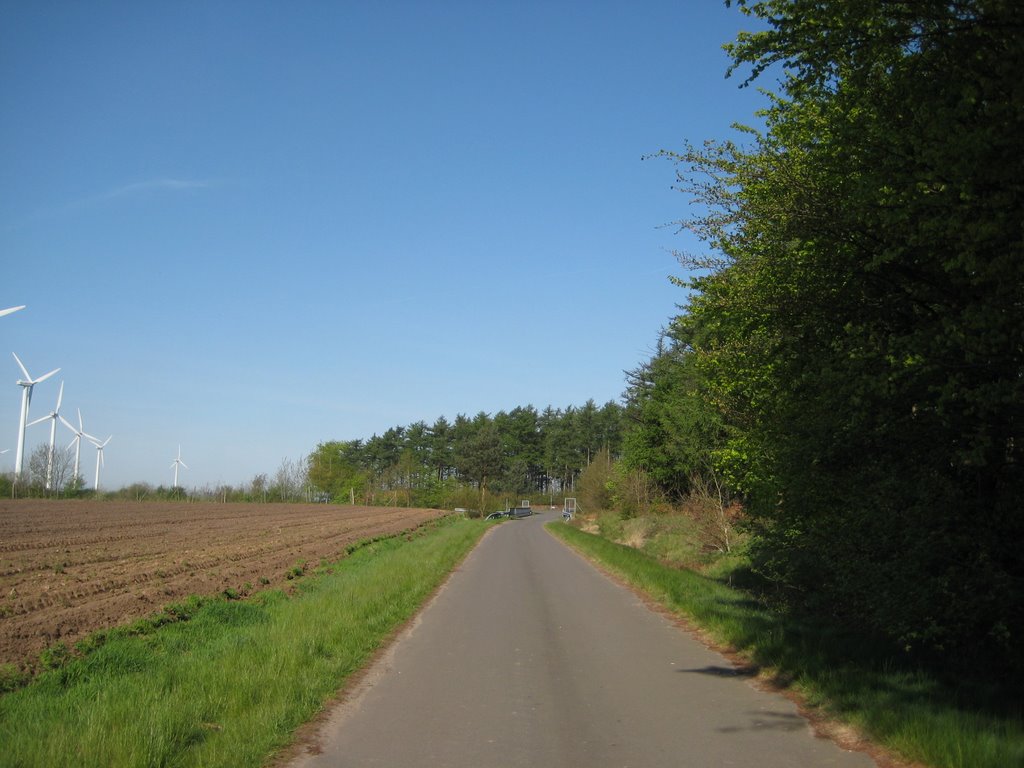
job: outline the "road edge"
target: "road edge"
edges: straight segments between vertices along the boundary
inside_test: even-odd
[[[494,525],[484,532],[477,541],[455,565],[444,579],[424,600],[414,614],[391,632],[360,669],[350,674],[333,696],[326,700],[316,715],[293,731],[291,742],[276,752],[263,764],[265,768],[300,768],[315,756],[323,753],[323,740],[325,731],[331,727],[343,723],[358,707],[361,700],[389,670],[389,660],[394,656],[400,643],[413,634],[422,621],[422,616],[448,587],[449,583],[483,542],[499,525]]]
[[[578,549],[552,532],[549,527],[560,524],[558,520],[543,524],[546,533],[610,580],[629,591],[650,610],[689,635],[706,648],[719,654],[731,664],[735,675],[744,677],[749,684],[762,691],[782,695],[795,705],[800,716],[807,721],[815,737],[831,741],[844,751],[865,753],[880,768],[930,768],[925,764],[907,761],[867,738],[853,726],[831,717],[810,706],[805,697],[791,687],[790,682],[753,663],[736,649],[718,642],[702,628],[683,615],[673,611],[648,594],[608,568],[599,560]]]

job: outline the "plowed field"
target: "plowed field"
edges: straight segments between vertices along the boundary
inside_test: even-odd
[[[26,666],[46,647],[60,640],[70,644],[96,630],[128,623],[192,594],[209,595],[232,589],[241,593],[290,585],[287,575],[303,563],[315,568],[323,558],[337,560],[350,544],[367,538],[409,530],[442,514],[439,510],[321,505],[96,502],[32,500],[0,501],[0,662]]]

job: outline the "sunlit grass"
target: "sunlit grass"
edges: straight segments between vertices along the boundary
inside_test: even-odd
[[[213,601],[204,605],[187,621],[169,624],[142,635],[114,637],[84,657],[41,675],[32,685],[0,698],[0,766],[258,766],[288,741],[295,728],[310,719],[351,673],[359,669],[398,626],[408,619],[476,542],[486,527],[463,519],[431,526],[410,538],[397,537],[372,543],[303,582],[295,597],[269,591],[246,601]]]
[[[926,673],[894,662],[880,647],[824,624],[798,620],[773,612],[747,594],[717,580],[686,569],[668,567],[644,553],[560,523],[552,523],[549,530],[661,604],[698,625],[718,643],[739,651],[767,676],[798,691],[809,705],[856,728],[871,739],[909,759],[940,768],[1001,768],[1024,765],[1024,726],[1019,697],[1015,707],[1006,703],[1006,696],[983,696],[954,689]]]

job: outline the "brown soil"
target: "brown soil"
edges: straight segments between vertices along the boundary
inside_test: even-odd
[[[244,593],[292,585],[286,575],[302,562],[311,568],[343,556],[348,545],[367,538],[409,530],[442,514],[439,510],[325,505],[51,501],[53,500],[0,500],[0,662],[29,668],[42,650],[60,640],[70,645],[96,630],[128,623],[193,594],[208,595],[231,589]]]

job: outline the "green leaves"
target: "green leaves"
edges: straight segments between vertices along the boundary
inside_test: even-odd
[[[308,459],[308,480],[317,489],[340,501],[354,497],[368,504],[378,490],[388,498],[402,497],[406,503],[418,506],[445,506],[459,483],[501,492],[526,494],[570,489],[576,478],[603,448],[616,456],[622,448],[623,408],[612,400],[600,407],[591,399],[580,408],[547,409],[541,414],[533,406],[519,407],[492,415],[482,412],[471,419],[460,413],[452,424],[442,416],[430,427],[424,422],[392,428],[367,440],[330,441],[319,444]]]
[[[727,46],[736,68],[750,66],[750,81],[777,65],[786,70],[781,91],[764,114],[765,132],[745,132],[748,147],[725,141],[664,155],[677,164],[677,186],[706,212],[682,223],[724,256],[713,271],[689,281],[686,313],[673,321],[667,346],[635,377],[630,406],[641,426],[627,441],[627,460],[648,469],[662,485],[677,487],[696,461],[708,463],[740,493],[759,533],[755,553],[762,565],[799,597],[916,651],[963,663],[1004,663],[1024,675],[1024,664],[1010,649],[1024,637],[1024,563],[1016,542],[1024,541],[1024,520],[1013,512],[1024,495],[1024,183],[1024,98],[1019,75],[1024,69],[1024,9],[1009,0],[918,0],[883,4],[857,1],[768,0],[737,5],[769,24]]]

